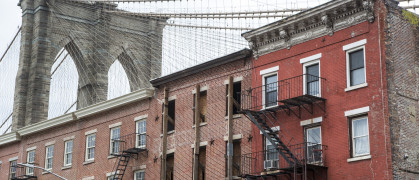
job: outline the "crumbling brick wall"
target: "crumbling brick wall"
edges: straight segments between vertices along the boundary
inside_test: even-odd
[[[418,119],[419,105],[418,101],[419,97],[419,60],[418,62],[419,53],[418,49],[419,45],[419,23],[418,25],[419,16],[397,6],[396,2],[389,0],[386,1],[387,10],[385,31],[386,59],[389,117],[392,155],[393,179],[419,179],[419,121]]]

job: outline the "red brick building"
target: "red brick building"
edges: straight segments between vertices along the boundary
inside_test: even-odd
[[[195,139],[194,112],[193,114],[195,86],[200,84],[201,104],[200,112],[204,115],[199,126],[200,131],[199,146],[200,179],[222,179],[226,177],[226,151],[227,129],[226,106],[226,91],[228,80],[230,76],[234,78],[236,92],[240,92],[242,87],[251,86],[251,50],[243,50],[151,81],[156,88],[150,89],[144,89],[110,100],[90,106],[56,118],[29,125],[0,137],[0,179],[9,179],[13,177],[31,179],[59,179],[53,175],[36,168],[34,169],[19,165],[15,168],[9,168],[19,163],[30,164],[41,167],[67,179],[110,179],[115,173],[122,174],[124,179],[160,179],[163,173],[161,166],[163,157],[163,146],[167,147],[165,153],[166,170],[165,174],[167,179],[192,179],[193,151]],[[232,130],[235,148],[234,155],[235,168],[233,172],[234,177],[239,177],[241,154],[251,153],[251,123],[242,115],[236,113]],[[164,89],[168,89],[168,115],[173,120],[168,122],[167,137],[167,144],[163,143],[162,116],[164,97]]]
[[[289,179],[417,179],[419,171],[418,84],[418,34],[417,16],[398,7],[396,2],[389,0],[337,0],[318,6],[290,17],[243,34],[250,43],[255,58],[251,58],[251,50],[243,50],[151,81],[154,88],[140,90],[117,98],[93,105],[59,117],[29,125],[7,134],[0,136],[0,179],[19,177],[46,179],[57,178],[52,174],[15,164],[22,163],[34,164],[68,179],[110,179],[114,175],[123,174],[124,179],[192,179],[195,175],[199,179],[225,179],[227,172],[227,154],[233,157],[232,170],[234,179],[246,178]],[[230,77],[233,77],[233,97],[237,103],[233,109],[233,125],[231,130],[233,150],[227,153],[228,125],[227,116],[227,86]]]
[[[418,102],[418,75],[412,72],[417,72],[418,62],[418,25],[410,21],[419,17],[398,7],[395,1],[363,1],[341,0],[327,3],[243,34],[252,47],[255,58],[252,71],[252,89],[242,93],[242,109],[253,122],[254,134],[261,134],[254,137],[252,143],[252,155],[241,160],[253,162],[244,166],[243,176],[251,178],[268,178],[337,179],[419,179],[418,149],[419,135],[417,116]]]

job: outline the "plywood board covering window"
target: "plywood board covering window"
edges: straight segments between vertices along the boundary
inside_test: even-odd
[[[207,122],[207,115],[206,117],[207,109],[207,91],[201,91],[200,94],[199,103],[200,101],[199,107],[200,105],[199,109],[201,121],[201,123]],[[195,100],[196,98],[194,93],[193,102],[193,107],[197,106],[196,105]],[[195,116],[193,116],[193,124],[195,124]],[[194,109],[194,115],[195,113],[195,107]]]

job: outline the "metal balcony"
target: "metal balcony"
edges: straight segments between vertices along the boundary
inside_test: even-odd
[[[326,86],[326,79],[308,74],[301,75],[281,80],[276,82],[245,90],[240,93],[241,99],[241,103],[240,105],[241,111],[251,111],[255,112],[260,111],[269,111],[288,110],[287,113],[291,112],[301,118],[301,108],[306,109],[308,112],[313,113],[313,105],[318,105],[325,112],[325,105],[321,106],[318,102],[326,102],[324,97]]]
[[[295,165],[290,165],[285,158],[281,156],[279,152],[275,149],[265,150],[266,151],[255,152],[243,155],[241,161],[241,174],[240,172],[242,178],[261,178],[269,176],[292,175],[298,173],[305,171],[303,168],[314,171],[321,169],[327,170],[326,163],[325,154],[327,149],[326,145],[304,142],[306,143],[302,143],[289,146],[289,148],[293,155],[295,155],[299,162],[294,164]]]

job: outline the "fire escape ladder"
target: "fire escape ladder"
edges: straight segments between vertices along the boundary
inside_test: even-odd
[[[116,167],[114,173],[115,171],[114,177],[113,175],[113,180],[122,180],[123,177],[127,166],[128,166],[128,163],[132,155],[130,153],[124,152],[120,155],[119,154],[118,163]]]
[[[276,147],[279,153],[287,162],[290,166],[294,166],[294,164],[299,165],[301,165],[300,161],[297,158],[291,151],[287,146],[279,137],[277,133],[273,131],[271,127],[267,124],[265,119],[257,112],[246,111],[246,114],[249,118],[258,128],[271,144],[275,144],[279,146],[276,146]],[[265,115],[267,114],[262,113],[265,118],[269,117]]]

